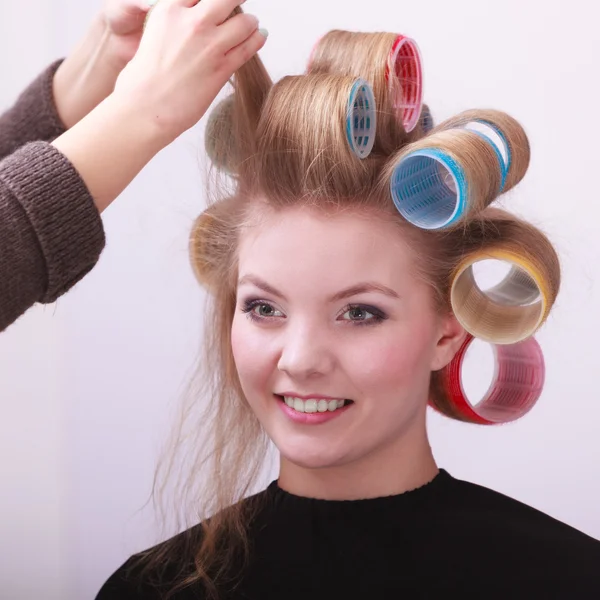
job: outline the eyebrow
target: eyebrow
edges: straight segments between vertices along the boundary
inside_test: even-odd
[[[349,297],[364,293],[374,292],[383,294],[394,299],[398,299],[401,297],[393,290],[383,285],[373,282],[363,282],[352,286],[335,294],[329,298],[329,302],[334,302],[342,300]],[[238,282],[238,287],[243,285],[249,283],[270,294],[276,296],[285,301],[288,299],[282,293],[260,278],[251,274],[246,274]]]

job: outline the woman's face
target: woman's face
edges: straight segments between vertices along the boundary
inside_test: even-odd
[[[415,275],[412,265],[418,257],[405,243],[397,227],[385,221],[354,214],[326,215],[306,208],[288,209],[261,219],[259,226],[247,228],[240,241],[237,304],[232,327],[232,349],[243,391],[254,412],[285,459],[304,468],[340,467],[394,447],[411,429],[424,428],[430,373],[451,361],[461,332],[454,319],[437,315],[433,304],[431,288]]]

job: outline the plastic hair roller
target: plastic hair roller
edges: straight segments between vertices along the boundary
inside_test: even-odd
[[[235,96],[232,94],[220,101],[210,113],[206,124],[205,133],[205,149],[208,156],[214,165],[232,175],[237,174],[237,146],[232,127],[233,125],[233,115]]]
[[[419,122],[421,112],[423,93],[423,73],[421,56],[416,42],[408,37],[392,33],[365,33],[333,30],[320,38],[312,49],[307,68],[307,74],[325,73],[359,77],[367,81],[373,88],[378,107],[384,115],[396,124],[397,130],[393,123],[380,119],[380,125],[385,125],[385,132],[379,132],[379,143],[383,134],[390,137],[389,143],[383,143],[384,148],[398,148],[400,141],[405,142],[406,133],[415,129]]]
[[[389,62],[386,71],[386,78],[389,82],[393,107],[399,112],[404,128],[408,132],[413,131],[419,122],[423,101],[423,72],[421,55],[417,44],[413,39],[399,34],[391,49]]]
[[[423,104],[421,114],[421,126],[424,133],[429,133],[435,126],[432,114],[430,109],[427,104]]]
[[[353,151],[359,158],[364,159],[370,154],[373,148],[375,140],[376,124],[376,108],[374,95],[371,86],[365,81],[360,79],[355,82],[350,93],[348,104],[348,112],[346,124],[347,139]]]
[[[194,275],[200,285],[207,288],[211,288],[211,282],[210,278],[211,266],[207,256],[206,238],[205,233],[213,224],[214,220],[209,211],[204,211],[196,220],[190,235],[188,250],[190,261]]]
[[[467,397],[462,384],[462,371],[466,353],[474,338],[468,335],[463,344],[449,365],[439,373],[440,377],[439,383],[444,400],[450,405],[445,409],[436,407],[434,403],[430,402],[432,407],[442,413],[460,420],[476,424],[491,425],[507,423],[519,419],[531,410],[541,396],[545,379],[545,365],[542,350],[534,337],[517,344],[507,345],[493,345],[495,364],[495,372],[491,383],[483,398],[476,404],[472,404]]]
[[[457,270],[451,286],[450,297],[453,312],[460,323],[471,335],[488,342],[496,344],[513,344],[526,339],[535,333],[547,317],[554,299],[550,281],[526,254],[495,248],[472,255],[463,262]],[[501,282],[486,291],[481,290],[475,279],[473,267],[478,262],[490,259],[508,262],[511,266],[510,270]]]
[[[449,226],[461,218],[466,208],[467,184],[465,172],[461,165],[449,154],[438,148],[430,148],[416,151],[410,154],[395,167],[390,184],[392,198],[397,209],[407,221],[423,229],[437,229]]]
[[[365,160],[379,140],[377,129],[380,125],[373,89],[364,79],[322,72],[313,74],[285,77],[274,85],[266,98],[256,132],[257,155],[261,157],[261,165],[254,170],[260,175],[257,184],[267,197],[348,197],[374,180],[372,160]],[[276,118],[282,107],[289,106],[291,102],[296,107],[283,118]],[[286,172],[284,177],[268,177],[267,173],[280,172],[283,168]],[[291,155],[298,157],[292,164],[285,158]]]
[[[480,211],[496,199],[501,188],[502,174],[497,152],[483,135],[463,129],[455,129],[434,132],[401,150],[391,163],[391,171],[387,172],[392,200],[397,210],[407,221],[420,228],[433,230],[452,226],[469,213]]]
[[[233,209],[232,203],[236,201],[232,198],[209,205],[195,220],[190,235],[188,247],[188,254],[194,275],[198,283],[208,291],[212,292],[216,283],[216,274],[222,271],[222,261],[226,259],[227,252],[230,242],[230,233],[232,229],[228,216]]]
[[[512,156],[510,148],[506,139],[501,130],[492,123],[480,120],[464,124],[463,128],[472,131],[480,136],[490,144],[497,156],[498,162],[500,166],[502,177],[500,192],[504,190],[508,174],[511,166]]]
[[[467,129],[478,133],[488,140],[501,158],[500,162],[503,173],[503,186],[502,191],[508,191],[514,187],[524,178],[530,163],[530,145],[525,131],[518,121],[502,111],[488,109],[486,110],[469,110],[449,119],[440,125],[436,130],[444,130],[460,128]]]

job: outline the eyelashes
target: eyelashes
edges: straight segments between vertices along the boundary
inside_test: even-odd
[[[242,312],[247,314],[249,318],[256,321],[260,321],[271,318],[279,318],[272,314],[263,315],[259,315],[254,312],[254,309],[259,308],[265,308],[272,311],[274,313],[280,312],[275,309],[269,302],[263,300],[255,299],[249,299],[245,300],[242,308]]]
[[[370,305],[360,304],[349,304],[342,313],[343,316],[347,313],[354,313],[354,316],[367,313],[371,315],[371,318],[365,319],[348,319],[355,325],[372,325],[380,323],[388,318],[386,314],[376,307]]]
[[[381,323],[389,317],[382,310],[374,306],[363,304],[349,304],[340,313],[340,318],[349,313],[351,318],[342,320],[350,322],[354,326],[372,326]],[[251,321],[265,323],[272,322],[276,319],[285,318],[282,312],[277,309],[269,302],[265,300],[255,298],[244,300],[241,310]],[[360,318],[366,315],[368,318]],[[258,313],[255,309],[259,309]],[[259,314],[262,310],[263,314]]]

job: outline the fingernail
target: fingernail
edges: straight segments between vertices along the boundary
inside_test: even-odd
[[[268,30],[264,28],[260,28],[258,31],[263,37],[268,38],[269,36],[269,32]]]

